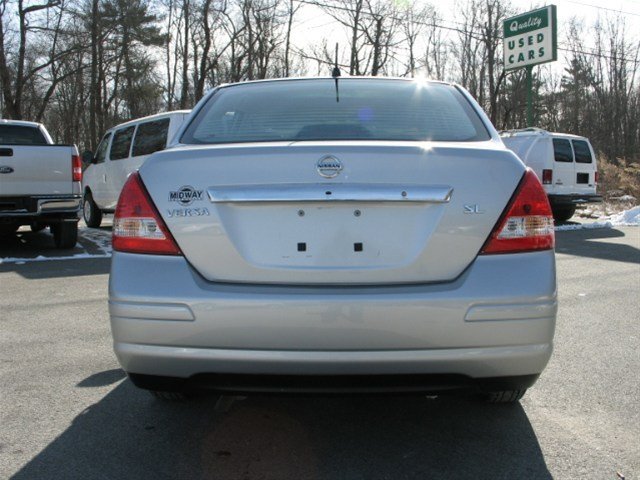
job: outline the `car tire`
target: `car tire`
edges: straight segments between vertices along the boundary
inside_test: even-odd
[[[62,221],[62,222],[52,225],[51,230],[53,235],[56,248],[63,249],[69,249],[74,247],[77,244],[78,228],[77,222],[74,221],[70,222]]]
[[[489,403],[496,404],[515,403],[519,401],[524,395],[527,389],[521,389],[517,390],[512,390],[500,391],[488,392],[485,397],[486,401]]]
[[[556,222],[564,222],[568,220],[575,214],[576,208],[575,206],[564,206],[562,207],[552,207],[553,215]]]
[[[83,214],[84,220],[87,226],[92,228],[96,228],[100,227],[102,219],[102,212],[95,202],[93,200],[91,193],[87,192],[84,196],[83,203]]]
[[[41,231],[46,228],[47,225],[39,222],[33,222],[30,224],[30,228],[33,233],[36,233]]]
[[[9,237],[15,235],[20,225],[19,224],[9,223],[0,223],[0,237]]]

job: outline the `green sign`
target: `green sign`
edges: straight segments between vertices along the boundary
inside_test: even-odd
[[[506,19],[503,23],[504,45],[504,62],[505,70],[511,70],[557,60],[557,31],[556,8],[554,4],[546,7]]]

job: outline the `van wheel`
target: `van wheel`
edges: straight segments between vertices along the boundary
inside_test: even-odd
[[[52,225],[51,230],[53,235],[56,248],[65,249],[73,248],[77,244],[78,226],[76,221],[70,222],[63,221]]]
[[[84,196],[83,205],[83,214],[84,220],[88,227],[94,228],[98,228],[100,226],[102,219],[102,212],[93,200],[91,193],[87,192]]]
[[[523,397],[527,390],[528,389],[519,389],[521,390],[500,391],[490,392],[486,394],[485,399],[488,403],[497,404],[514,403],[519,401]]]
[[[565,207],[567,206],[560,207],[554,206],[553,208],[552,206],[553,216],[556,222],[563,222],[568,220],[575,214],[576,208],[575,206],[571,206]]]

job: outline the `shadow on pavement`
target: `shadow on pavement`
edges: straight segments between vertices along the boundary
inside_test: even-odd
[[[131,479],[329,479],[524,478],[551,479],[537,440],[524,411],[519,404],[508,406],[487,405],[470,399],[454,397],[430,400],[423,397],[252,397],[234,403],[226,413],[214,411],[215,401],[209,397],[181,404],[164,403],[137,389],[126,379],[100,401],[77,416],[69,427],[13,477],[17,480],[54,478],[83,479],[106,478]],[[91,377],[81,383],[95,381]]]
[[[87,378],[77,384],[78,387],[88,388],[92,388],[105,386],[110,385],[126,377],[125,372],[121,369],[113,369],[105,371],[94,374]]]
[[[637,235],[640,240],[640,231],[635,227],[629,227],[628,233],[617,229],[611,228],[583,229],[578,230],[560,231],[556,232],[556,251],[560,253],[606,260],[640,264],[640,249],[627,244],[616,242],[615,239],[622,239],[630,235]],[[607,242],[606,239],[615,240]]]
[[[574,230],[564,230],[556,231],[556,235],[560,234],[565,235],[571,233],[575,234],[579,233],[583,236],[582,238],[594,239],[603,238],[611,238],[624,237],[625,233],[620,230],[610,227],[588,228],[582,228],[585,224],[570,222],[562,222],[557,225],[560,227],[581,227]]]
[[[111,227],[107,226],[98,229],[80,228],[78,236],[78,242],[74,248],[68,249],[57,249],[54,245],[53,238],[48,228],[39,232],[32,232],[26,227],[22,227],[16,235],[0,238],[0,272],[13,271],[26,278],[33,279],[65,277],[101,274],[108,273],[110,262],[110,243]]]
[[[64,257],[83,254],[96,255],[105,255],[101,243],[110,244],[111,227],[107,226],[96,229],[80,228],[78,234],[78,242],[74,248],[68,249],[57,249],[54,244],[53,237],[48,228],[37,232],[32,232],[27,227],[23,227],[14,235],[0,237],[0,258],[17,258],[26,260],[33,259],[40,256],[49,258]],[[96,235],[100,241],[96,243]]]
[[[109,274],[111,258],[88,258],[86,259],[71,259],[44,261],[21,263],[10,263],[0,264],[0,273],[7,272],[14,272],[27,279],[41,279],[52,278],[73,277],[90,275]]]

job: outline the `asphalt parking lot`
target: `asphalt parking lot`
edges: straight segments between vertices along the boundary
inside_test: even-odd
[[[109,263],[108,226],[100,230],[83,229],[79,245],[71,252],[55,252],[47,232],[27,233],[0,247],[0,331],[0,478],[31,479],[378,479],[634,479],[640,476],[640,227],[627,227],[557,232],[557,259],[560,303],[554,356],[542,377],[519,404],[507,406],[486,405],[466,397],[249,397],[224,406],[207,397],[183,404],[165,404],[130,385],[112,354],[106,301]]]

